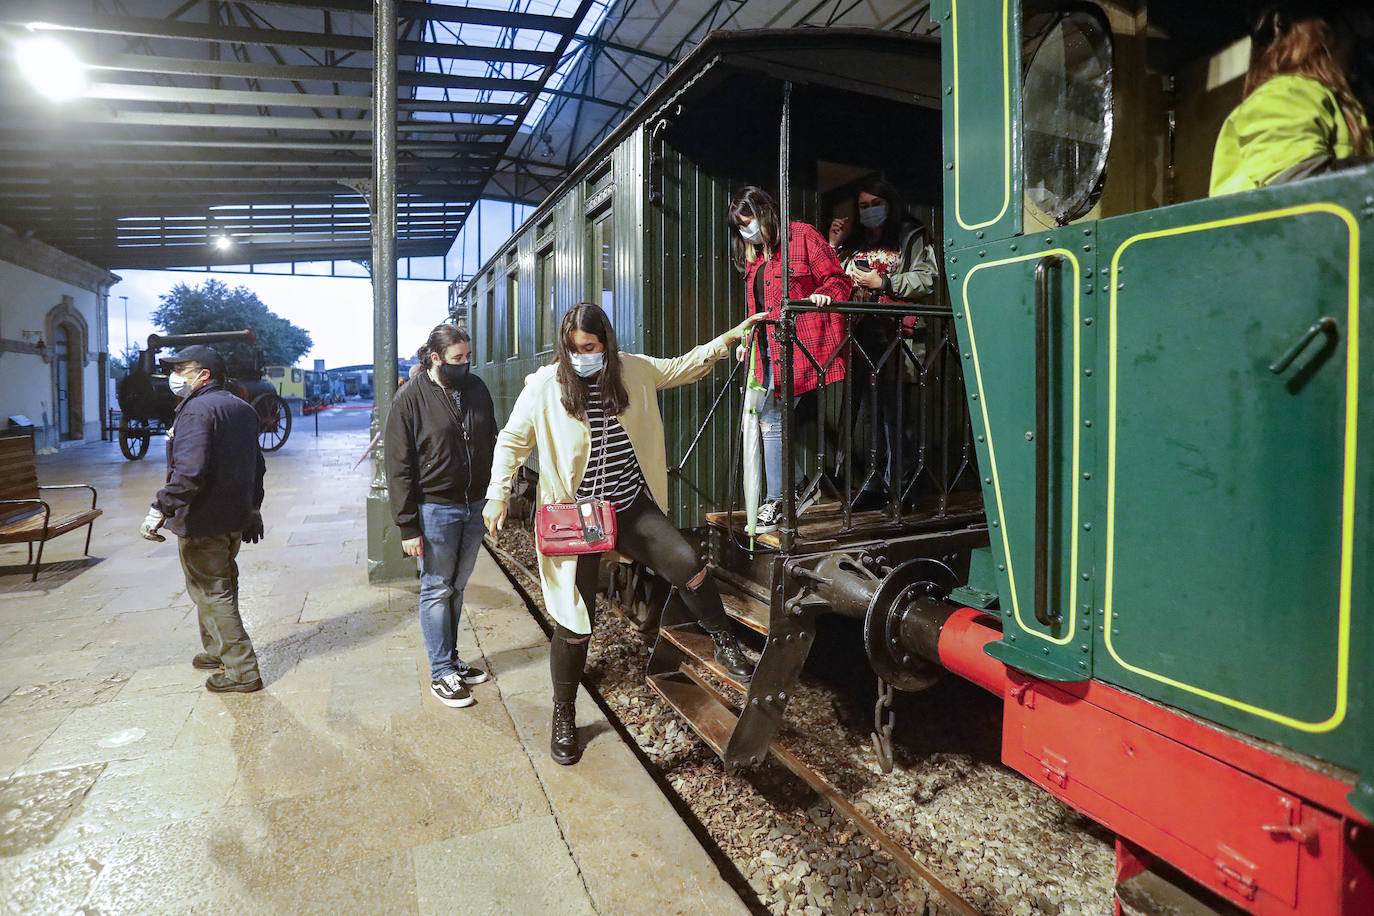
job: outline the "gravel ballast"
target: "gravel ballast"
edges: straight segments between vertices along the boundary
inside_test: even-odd
[[[852,623],[823,619],[806,675],[792,694],[781,739],[786,748],[832,781],[852,803],[979,912],[995,916],[1105,916],[1112,912],[1114,849],[1111,834],[999,763],[1000,702],[951,675],[925,694],[899,695],[894,770],[881,773],[871,743],[873,680],[853,646]],[[789,916],[871,913],[936,915],[955,912],[932,889],[908,873],[789,771],[772,761],[734,777],[725,775],[720,760],[648,686],[643,675],[653,645],[601,600],[584,680],[638,746],[666,790],[673,792],[755,896],[756,911]],[[525,530],[506,530],[497,543],[528,570],[536,569],[532,538]],[[537,605],[542,605],[538,583],[510,570]],[[739,699],[727,685],[711,680],[721,694]]]

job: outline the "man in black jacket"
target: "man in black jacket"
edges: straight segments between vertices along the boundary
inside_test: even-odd
[[[259,417],[252,407],[225,389],[226,375],[224,360],[212,347],[191,346],[160,361],[171,369],[169,384],[180,399],[173,426],[167,433],[167,477],[141,527],[140,534],[149,540],[164,541],[158,530],[164,526],[176,536],[188,593],[197,607],[204,650],[191,661],[197,669],[225,669],[209,676],[205,687],[214,692],[251,692],[263,688],[257,659],[239,614],[237,554],[242,540],[255,544],[264,534],[260,509],[264,496],[265,463],[258,443]]]
[[[468,687],[488,680],[484,670],[462,661],[455,646],[465,587],[476,563],[484,530],[482,516],[497,432],[492,399],[484,383],[468,371],[472,346],[467,333],[446,323],[435,328],[419,354],[424,369],[401,388],[391,404],[385,431],[385,452],[390,504],[407,555],[419,558],[421,567],[420,621],[431,670],[431,691],[445,706],[460,707],[473,703]]]

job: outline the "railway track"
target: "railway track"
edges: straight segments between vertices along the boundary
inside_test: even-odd
[[[707,734],[689,735],[685,724],[651,693],[642,676],[649,649],[636,621],[617,615],[602,615],[587,679],[672,789],[758,896],[761,913],[854,912],[1084,916],[1110,912],[1112,850],[1108,838],[1092,834],[1091,825],[995,764],[942,754],[928,755],[888,778],[879,777],[865,734],[834,720],[840,700],[824,686],[807,685],[802,721],[789,726],[770,748],[771,761],[743,780],[724,776]],[[488,545],[534,608],[542,605],[529,535],[515,531]],[[728,705],[739,703],[728,687],[701,670],[699,680]],[[810,879],[791,880],[804,866],[834,892],[820,900]],[[762,807],[761,817],[719,818],[721,807],[740,811],[747,803]],[[842,734],[845,747],[838,757],[815,736]],[[799,848],[791,861],[763,847]],[[1045,845],[1079,852],[1046,858]],[[841,874],[828,873],[837,847]],[[812,911],[795,903],[815,899]],[[848,875],[849,859],[861,862]],[[857,895],[840,892],[858,885]]]

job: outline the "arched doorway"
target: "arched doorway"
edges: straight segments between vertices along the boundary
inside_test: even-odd
[[[72,358],[80,353],[81,341],[79,333],[74,333],[68,324],[63,323],[57,326],[54,344],[55,382],[54,412],[60,440],[65,441],[79,440],[83,438],[82,383],[83,379],[81,360]]]

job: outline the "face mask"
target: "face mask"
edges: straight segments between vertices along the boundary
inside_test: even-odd
[[[876,204],[860,211],[859,216],[860,222],[865,228],[872,229],[876,229],[883,225],[887,217],[887,206],[882,204]]]
[[[169,385],[173,394],[179,398],[184,398],[190,394],[194,388],[195,384],[194,380],[185,378],[178,374],[174,373],[169,376]]]
[[[739,228],[740,233],[744,240],[750,243],[757,243],[761,237],[761,232],[757,220]]]
[[[590,377],[601,371],[604,365],[605,352],[596,353],[573,353],[569,354],[571,364],[575,372],[582,377]]]
[[[440,383],[446,388],[457,388],[464,382],[468,375],[470,364],[466,363],[456,364],[440,363],[437,368],[437,373]]]

